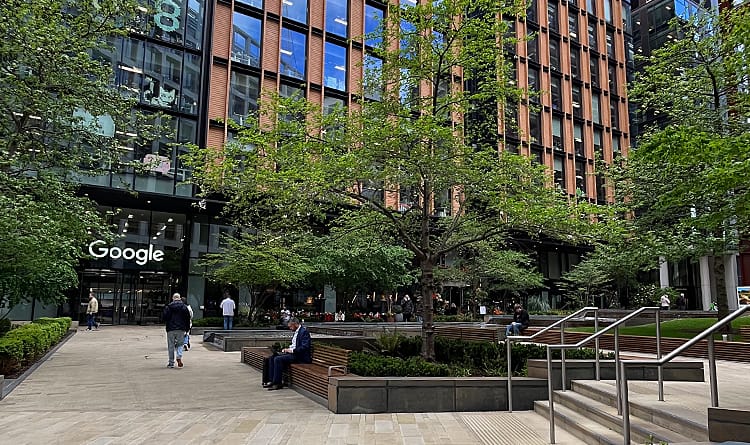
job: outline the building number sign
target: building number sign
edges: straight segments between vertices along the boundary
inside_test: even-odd
[[[154,15],[154,19],[156,26],[166,32],[172,32],[177,30],[180,26],[179,20],[181,13],[181,6],[173,0],[156,0],[156,9],[157,13]]]

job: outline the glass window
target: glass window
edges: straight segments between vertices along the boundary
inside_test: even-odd
[[[345,103],[343,99],[333,97],[329,96],[325,96],[324,98],[323,111],[325,115],[327,115],[337,108],[344,107]]]
[[[538,102],[538,93],[540,88],[539,73],[539,69],[529,66],[528,69],[528,79],[529,97],[532,102]]]
[[[528,21],[534,22],[538,22],[537,11],[537,4],[536,0],[530,0],[526,12],[526,17]]]
[[[229,117],[241,125],[245,125],[249,114],[257,110],[257,101],[259,94],[259,79],[255,76],[240,73],[232,71],[231,78],[229,96]]]
[[[183,78],[181,86],[180,110],[184,113],[197,114],[201,79],[201,56],[185,53],[184,61]]]
[[[612,142],[612,147],[613,155],[617,155],[621,153],[620,142],[620,137],[617,135],[613,135]]]
[[[602,130],[598,129],[594,129],[593,136],[593,140],[594,150],[595,154],[598,159],[603,159],[602,133]]]
[[[529,130],[530,142],[535,143],[541,143],[542,138],[541,133],[541,114],[538,112],[530,112],[529,115],[530,126]]]
[[[261,27],[261,20],[257,18],[234,12],[233,17],[233,37],[231,57],[233,61],[256,67],[260,67]]]
[[[553,75],[551,78],[551,101],[552,109],[560,111],[562,108],[562,80],[560,77]]]
[[[563,138],[562,119],[557,116],[553,116],[552,121],[552,145],[555,150],[564,151]]]
[[[587,0],[586,2],[587,8],[587,12],[592,15],[596,15],[596,0]]]
[[[331,33],[346,38],[348,35],[348,0],[327,0],[325,5],[326,11],[325,23],[327,33]]]
[[[600,203],[606,201],[606,193],[605,182],[604,178],[601,174],[597,174],[595,177],[596,189],[597,199]]]
[[[572,85],[572,101],[573,115],[579,118],[583,116],[582,111],[582,102],[581,85]]]
[[[549,40],[550,62],[550,67],[554,70],[560,71],[560,46],[559,41],[551,39]]]
[[[122,94],[132,98],[139,98],[142,92],[141,85],[143,77],[143,66],[144,62],[145,46],[144,42],[135,39],[125,38],[122,43],[122,49],[116,73],[117,80],[117,84]]]
[[[325,47],[324,82],[324,86],[342,91],[346,91],[347,70],[347,65],[346,48],[340,46],[326,41]]]
[[[282,83],[279,88],[279,95],[284,98],[304,98],[305,94],[304,90],[300,87]]]
[[[282,0],[282,16],[289,19],[302,23],[307,23],[307,0]]]
[[[591,55],[590,62],[590,66],[591,84],[596,87],[600,87],[600,81],[599,62],[599,58]]]
[[[597,25],[595,21],[588,21],[588,44],[591,49],[598,51],[598,38],[597,31],[598,33]]]
[[[282,28],[280,56],[280,73],[289,76],[300,79],[304,79],[306,75],[306,35],[286,28]]]
[[[579,161],[575,161],[576,190],[576,194],[585,196],[587,191],[586,184],[586,165],[585,161]]]
[[[578,25],[578,13],[574,10],[570,10],[568,14],[568,22],[569,34],[570,38],[577,41],[578,39],[579,26]]]
[[[615,57],[614,40],[614,32],[609,30],[606,33],[606,39],[607,53],[609,57],[614,59]]]
[[[558,6],[558,5],[554,0],[550,0],[547,5],[548,22],[548,26],[551,31],[559,32]]]
[[[607,23],[612,24],[613,20],[612,15],[612,7],[611,0],[603,0],[604,4],[604,11],[605,19]]]
[[[617,74],[616,76],[617,66],[610,64],[608,67],[608,81],[610,94],[618,95],[617,88]]]
[[[384,16],[384,11],[371,5],[367,4],[365,6],[365,21],[364,25],[365,34],[369,35],[365,38],[365,44],[374,47],[381,45],[382,39],[378,34],[380,25],[382,23]]]
[[[567,189],[566,188],[565,173],[565,159],[563,155],[555,155],[553,167],[554,167],[554,183],[558,186],[563,190]]]
[[[382,60],[369,54],[366,54],[364,64],[365,69],[364,84],[364,94],[365,98],[373,100],[380,100],[383,89],[382,80]]]
[[[140,102],[159,107],[176,111],[179,103],[180,93],[180,87],[182,79],[182,51],[170,49],[154,44],[146,44],[143,88]]]
[[[571,60],[571,75],[575,78],[581,78],[580,61],[580,49],[576,47],[571,46],[570,50]]]
[[[583,132],[583,124],[579,122],[574,122],[574,143],[575,155],[585,157],[584,137]]]
[[[399,46],[401,50],[404,57],[411,59],[416,49],[411,47],[416,45],[414,33],[415,35],[416,28],[413,24],[405,20],[400,20],[400,33],[401,31]]]
[[[610,101],[611,124],[611,127],[617,129],[619,128],[619,101],[615,98],[611,98]]]
[[[597,93],[592,93],[592,120],[596,123],[601,124],[600,98],[600,95]]]
[[[413,102],[419,97],[418,82],[420,80],[410,75],[409,69],[405,68],[400,68],[399,93],[401,103],[408,105],[417,105]]]
[[[263,0],[234,0],[238,3],[239,3],[251,6],[260,9],[264,8],[263,7]]]
[[[539,62],[538,55],[538,36],[536,35],[527,41],[527,55],[528,59],[534,61]]]
[[[186,20],[185,46],[189,48],[200,49],[202,45],[203,29],[204,1],[202,0],[188,0],[188,6]]]

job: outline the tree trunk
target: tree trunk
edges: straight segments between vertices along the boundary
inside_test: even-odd
[[[434,278],[434,264],[429,258],[421,261],[420,267],[421,271],[421,292],[423,312],[422,329],[422,357],[429,361],[435,361],[434,325],[433,308]]]
[[[716,289],[716,302],[718,311],[717,316],[719,320],[729,314],[728,297],[726,286],[725,271],[724,255],[719,254],[709,258],[713,261],[712,268]]]

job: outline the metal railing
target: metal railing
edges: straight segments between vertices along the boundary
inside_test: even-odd
[[[628,395],[628,384],[626,371],[629,366],[658,366],[661,372],[662,366],[702,340],[707,338],[709,368],[711,407],[718,407],[718,385],[716,371],[716,363],[714,349],[714,339],[713,334],[725,325],[734,320],[750,309],[750,306],[744,306],[720,320],[716,323],[665,356],[652,360],[627,360],[620,363],[620,372],[621,378],[617,383],[618,390],[623,395],[620,402],[623,421],[623,430],[624,444],[630,445],[630,425]],[[663,385],[660,374],[659,400],[663,402]]]
[[[506,336],[507,370],[507,390],[508,412],[513,412],[512,381],[512,375],[511,350],[513,341],[527,341],[532,340],[542,334],[560,325],[561,340],[564,344],[564,337],[565,323],[569,320],[580,316],[588,312],[594,311],[595,324],[598,328],[598,307],[585,307],[573,313],[544,328],[532,335],[528,336]]]
[[[577,349],[594,340],[595,346],[596,380],[600,380],[599,337],[614,329],[615,371],[615,379],[617,383],[621,380],[619,340],[619,327],[644,312],[651,311],[655,312],[657,357],[661,357],[660,307],[642,307],[603,329],[599,332],[597,324],[595,324],[595,332],[586,338],[574,344],[564,344],[564,340],[558,345],[547,345],[547,369],[550,434],[550,443],[555,444],[555,425],[552,362],[552,349],[561,349],[561,385],[562,391],[566,391],[566,364],[564,358],[565,349]],[[663,400],[663,383],[662,366],[658,367],[658,373],[660,400]],[[618,414],[621,414],[621,400],[620,385],[617,384],[617,396]]]

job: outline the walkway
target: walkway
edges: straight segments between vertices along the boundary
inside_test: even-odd
[[[185,369],[167,369],[166,336],[162,327],[116,326],[92,332],[80,331],[0,403],[0,443],[25,444],[275,444],[335,445],[352,444],[431,444],[544,445],[548,436],[548,423],[532,412],[382,414],[368,415],[337,415],[290,389],[269,392],[260,387],[260,374],[240,361],[239,353],[224,353],[202,346],[199,337],[184,358]],[[557,442],[564,445],[580,444],[573,436],[558,429]]]

